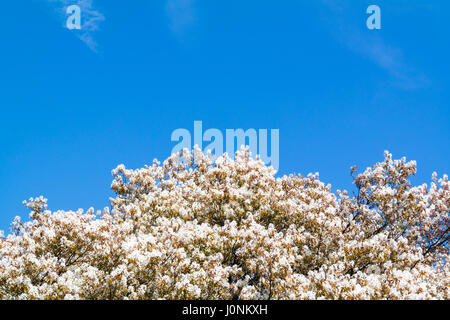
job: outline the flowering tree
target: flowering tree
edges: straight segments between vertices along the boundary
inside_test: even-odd
[[[5,299],[448,299],[450,286],[448,257],[450,194],[448,176],[438,179],[434,174],[431,184],[412,187],[407,179],[416,173],[416,164],[403,159],[394,161],[388,152],[383,161],[354,177],[357,193],[352,197],[346,192],[333,193],[316,175],[274,177],[273,169],[252,158],[246,149],[237,152],[235,161],[225,155],[213,161],[212,156],[196,149],[172,156],[161,164],[155,160],[152,166],[130,171],[121,165],[114,170],[112,188],[117,195],[111,202],[112,210],[95,213],[92,208],[86,212],[48,211],[45,198],[31,199],[24,204],[31,210],[29,222],[23,223],[17,217],[12,226],[13,233],[0,241],[0,298]]]

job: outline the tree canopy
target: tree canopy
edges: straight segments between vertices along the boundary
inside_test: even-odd
[[[345,191],[332,192],[331,187],[320,181],[317,174],[276,177],[273,169],[251,155],[245,148],[237,152],[234,161],[225,154],[217,159],[195,148],[174,154],[162,163],[155,160],[152,165],[141,169],[131,170],[122,165],[113,170],[112,190],[117,194],[103,212],[85,211],[47,211],[47,200],[41,197],[24,202],[30,210],[30,221],[24,223],[17,217],[12,225],[12,233],[0,241],[0,299],[448,299],[450,283],[448,262],[450,196],[448,176],[438,178],[435,173],[429,185],[412,186],[409,178],[416,173],[416,163],[393,159],[387,151],[383,161],[358,174],[352,167],[355,189],[353,195]]]

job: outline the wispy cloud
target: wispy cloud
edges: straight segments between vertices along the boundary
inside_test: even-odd
[[[330,9],[332,21],[329,21],[332,26],[336,39],[350,50],[363,56],[368,59],[387,72],[390,76],[390,83],[395,86],[407,90],[412,90],[424,87],[428,85],[430,81],[423,73],[405,63],[405,59],[403,51],[399,48],[389,44],[375,31],[369,31],[364,29],[365,24],[350,24],[344,16],[350,2],[344,1],[323,0],[322,2]],[[363,10],[361,13],[361,19],[365,18]]]
[[[365,34],[353,31],[345,38],[346,46],[353,51],[361,54],[386,71],[391,77],[391,84],[403,89],[410,90],[421,88],[429,84],[429,80],[424,74],[412,67],[407,65],[405,62],[403,51],[396,47],[387,44],[384,40],[377,36],[373,36],[369,37]]]
[[[98,44],[94,38],[94,33],[99,30],[101,22],[105,20],[105,18],[103,14],[94,8],[93,4],[93,0],[42,0],[52,6],[56,11],[63,22],[65,28],[67,16],[66,12],[66,8],[71,5],[78,5],[81,10],[81,30],[70,30],[94,52],[98,52]]]
[[[168,0],[166,6],[166,12],[168,17],[170,21],[169,25],[171,29],[175,34],[180,35],[184,33],[186,29],[195,22],[194,8],[194,4],[195,0]]]

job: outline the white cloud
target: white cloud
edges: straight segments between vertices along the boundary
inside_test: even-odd
[[[394,85],[403,89],[410,90],[420,88],[426,86],[429,82],[426,76],[419,71],[407,65],[404,61],[404,57],[403,52],[400,48],[389,45],[380,37],[374,35],[369,37],[365,34],[353,30],[348,34],[344,36],[343,40],[348,48],[353,51],[362,55],[373,62],[378,66],[386,71],[391,77],[391,83]]]
[[[182,34],[186,29],[188,27],[194,23],[196,19],[195,19],[193,6],[194,4],[194,0],[168,0],[166,6],[166,12],[168,17],[170,21],[170,27],[173,32],[178,35]]]
[[[66,13],[66,8],[71,5],[78,5],[81,10],[81,30],[72,30],[72,32],[92,50],[95,52],[98,52],[98,45],[93,36],[94,32],[99,30],[100,23],[106,19],[103,14],[97,10],[93,8],[93,0],[43,0],[54,8],[63,21],[63,25],[65,26],[68,15]]]
[[[336,38],[350,50],[361,55],[370,60],[389,74],[391,78],[391,84],[406,90],[410,90],[420,88],[428,85],[429,80],[424,74],[412,67],[407,65],[405,61],[403,52],[400,48],[390,45],[377,34],[378,31],[367,31],[363,29],[362,24],[352,24],[345,19],[344,16],[349,3],[345,1],[337,2],[329,0],[323,0],[323,3],[332,11],[330,23]],[[361,11],[361,19],[366,19],[365,11]]]

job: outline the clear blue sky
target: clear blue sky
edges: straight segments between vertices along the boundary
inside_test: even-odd
[[[174,145],[169,138],[175,128],[193,129],[193,120],[202,120],[204,128],[252,128],[280,129],[280,174],[319,172],[322,180],[332,184],[333,188],[351,188],[350,166],[356,164],[362,169],[382,159],[384,150],[390,150],[397,159],[403,156],[418,161],[419,171],[414,183],[428,182],[434,170],[439,174],[450,173],[449,129],[450,111],[450,30],[448,17],[450,2],[446,0],[328,0],[276,1],[230,0],[224,1],[188,0],[80,1],[87,12],[82,18],[86,28],[82,32],[66,30],[63,7],[79,1],[48,0],[4,1],[0,9],[0,105],[2,121],[0,129],[0,230],[7,230],[15,215],[28,216],[21,200],[41,195],[49,198],[49,208],[68,210],[93,207],[101,209],[109,204],[111,170],[121,163],[131,168],[140,168],[155,158],[166,159]],[[371,4],[379,5],[382,12],[382,30],[366,29],[366,8]]]

